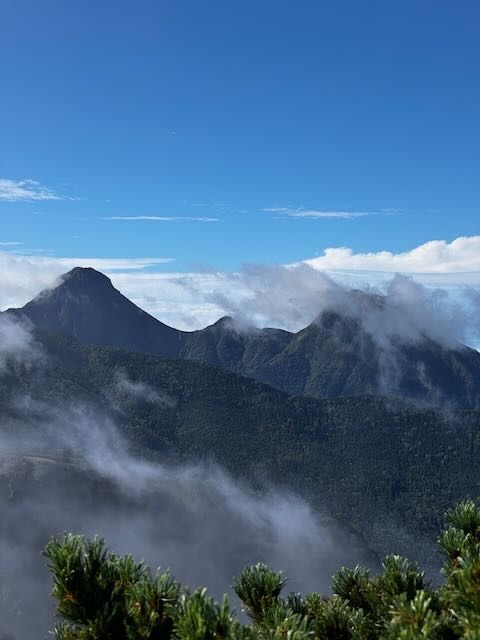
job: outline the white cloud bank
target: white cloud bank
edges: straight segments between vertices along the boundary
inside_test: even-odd
[[[396,254],[388,251],[361,253],[355,253],[350,249],[345,247],[324,249],[323,255],[306,261],[311,266],[322,271],[333,270],[349,270],[378,271],[392,273],[430,274],[435,273],[440,274],[470,272],[480,272],[480,236],[458,237],[449,243],[444,240],[433,240],[425,243],[409,251]]]
[[[329,275],[333,280],[356,288],[365,289],[374,286],[385,290],[395,273],[404,273],[431,289],[449,290],[453,295],[460,295],[465,288],[480,289],[480,236],[458,238],[449,243],[445,241],[431,241],[406,252],[396,254],[385,251],[374,253],[356,253],[347,248],[328,248],[320,256],[295,265],[262,267],[249,266],[236,273],[215,272],[165,273],[157,271],[160,265],[172,261],[168,258],[116,259],[96,258],[65,258],[26,256],[0,251],[0,309],[23,305],[43,288],[51,287],[59,276],[75,266],[91,266],[107,274],[112,280],[113,284],[136,304],[167,324],[186,330],[198,329],[214,322],[221,316],[244,308],[249,311],[249,317],[259,324],[277,325],[289,329],[299,328],[310,321],[315,313],[312,296],[320,296],[326,285],[321,273]],[[264,287],[275,292],[276,305],[262,305]]]

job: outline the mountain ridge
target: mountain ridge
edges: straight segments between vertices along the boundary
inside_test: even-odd
[[[418,403],[437,404],[468,408],[480,407],[480,353],[462,344],[454,349],[426,337],[419,341],[406,342],[396,338],[387,349],[378,344],[373,336],[364,329],[358,318],[330,310],[323,311],[315,321],[296,333],[274,328],[239,328],[227,315],[211,325],[196,331],[184,332],[164,324],[135,305],[116,289],[108,277],[93,269],[77,267],[64,275],[57,287],[41,293],[20,309],[9,309],[6,314],[26,317],[37,327],[65,333],[79,339],[81,343],[116,347],[168,357],[214,364],[260,381],[291,394],[322,398],[376,394],[405,398]],[[353,290],[352,297],[361,309],[382,306],[382,298]]]

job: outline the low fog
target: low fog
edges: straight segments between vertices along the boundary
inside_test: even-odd
[[[42,357],[41,348],[36,342],[32,334],[32,326],[25,320],[19,321],[2,314],[0,317],[0,376],[4,373],[8,372],[8,368],[20,364],[26,366],[38,360]]]
[[[164,392],[161,392],[157,389],[143,382],[131,380],[124,370],[118,369],[115,372],[115,385],[116,391],[122,395],[124,402],[135,401],[139,399],[144,400],[149,403],[157,404],[169,407],[174,407],[177,401]]]
[[[291,590],[327,590],[331,575],[342,565],[373,561],[347,531],[334,524],[327,524],[300,498],[273,490],[259,494],[233,480],[218,467],[189,464],[171,467],[142,461],[129,455],[119,433],[109,419],[94,415],[86,408],[76,407],[62,413],[56,410],[48,414],[50,426],[47,433],[34,437],[31,423],[25,433],[29,440],[9,435],[1,445],[3,454],[0,464],[0,491],[2,506],[2,524],[0,536],[0,569],[3,597],[1,605],[0,628],[4,635],[20,639],[46,632],[52,620],[48,598],[49,578],[40,554],[49,537],[67,531],[104,536],[113,550],[132,553],[154,567],[170,568],[176,577],[192,587],[205,585],[218,597],[228,590],[234,577],[248,564],[264,561],[286,572]],[[22,425],[15,423],[15,431],[22,431]]]
[[[338,524],[326,521],[299,497],[271,488],[259,492],[234,480],[215,465],[208,466],[191,463],[175,466],[150,462],[131,455],[128,444],[110,417],[89,406],[78,404],[55,406],[41,399],[21,396],[3,400],[4,410],[0,435],[0,498],[2,513],[0,533],[0,638],[26,639],[32,637],[46,637],[53,623],[53,603],[49,597],[50,579],[41,552],[50,536],[69,531],[105,537],[109,546],[120,553],[130,552],[153,567],[170,568],[176,577],[192,587],[206,585],[217,598],[229,590],[234,577],[248,564],[263,561],[285,572],[290,590],[327,590],[331,575],[343,564],[376,564],[375,558],[353,534]],[[27,366],[33,352],[39,356],[28,329],[22,327],[24,349],[8,352],[8,345],[19,344],[19,328],[1,318],[4,361],[2,375],[8,375],[9,368],[18,366],[22,357]],[[146,393],[153,402],[175,402],[152,388],[140,387],[119,370],[116,385],[129,397]]]

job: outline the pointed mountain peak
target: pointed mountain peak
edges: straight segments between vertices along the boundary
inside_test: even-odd
[[[76,267],[61,276],[62,283],[88,285],[92,285],[96,286],[101,285],[113,286],[110,279],[102,273],[91,267]]]
[[[119,293],[114,287],[110,279],[102,273],[90,267],[76,267],[59,277],[52,287],[43,290],[28,303],[24,308],[28,308],[33,306],[44,305],[70,297],[81,296],[85,301],[85,296],[94,298],[105,297],[109,297]]]
[[[63,332],[86,344],[94,344],[119,347],[133,351],[152,352],[171,357],[176,356],[179,350],[180,332],[162,323],[138,307],[115,288],[109,278],[93,268],[76,267],[61,277],[54,288],[42,292],[17,312],[26,317],[38,328]]]

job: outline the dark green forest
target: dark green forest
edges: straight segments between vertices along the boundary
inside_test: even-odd
[[[30,405],[26,408],[11,402],[16,396],[38,398],[43,405],[64,406],[75,401],[112,416],[136,455],[162,461],[217,461],[236,477],[245,478],[260,488],[270,482],[300,493],[322,511],[358,529],[373,548],[382,554],[396,548],[402,553],[412,548],[412,534],[415,538],[414,553],[427,563],[430,552],[435,555],[431,541],[441,528],[441,513],[463,497],[475,498],[479,492],[478,465],[480,450],[480,413],[476,411],[448,412],[417,408],[375,396],[321,400],[290,396],[265,385],[213,366],[108,348],[81,346],[76,340],[57,334],[40,331],[37,335],[46,356],[39,364],[14,368],[0,380],[1,405],[5,431],[33,430],[37,436],[52,418]],[[163,395],[160,402],[126,392],[117,382],[120,374]],[[68,429],[68,421],[63,421],[61,429]],[[33,438],[24,439],[32,447]]]

